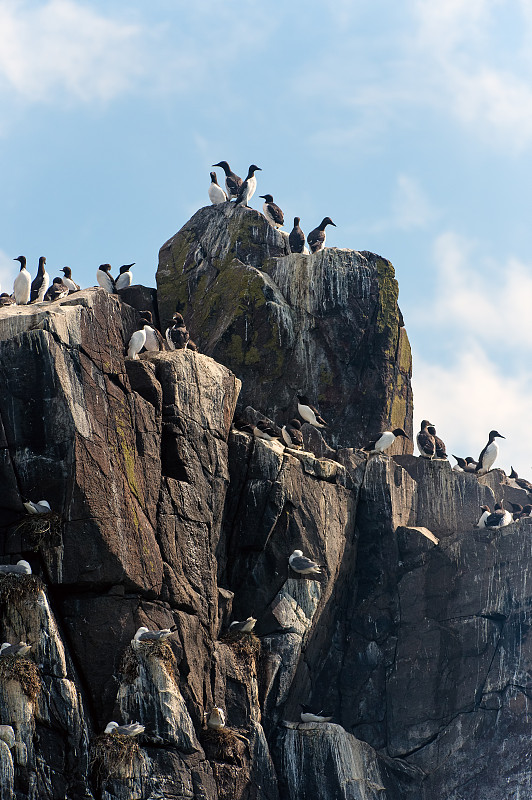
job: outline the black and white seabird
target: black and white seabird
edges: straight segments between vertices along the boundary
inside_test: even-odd
[[[481,528],[486,528],[486,520],[491,513],[490,506],[484,505],[480,507],[481,515],[478,521],[474,527]]]
[[[47,500],[41,500],[36,503],[31,501],[23,502],[24,507],[28,513],[32,515],[37,514],[50,513],[51,510],[50,505]]]
[[[256,437],[269,441],[276,440],[280,438],[278,430],[274,427],[266,420],[258,420],[253,427],[253,432]]]
[[[532,494],[532,483],[525,479],[519,477],[516,471],[511,466],[511,472],[509,478],[514,480],[517,484],[527,492]]]
[[[520,518],[532,517],[532,504],[526,504],[523,508]]]
[[[156,630],[151,630],[144,626],[140,626],[136,632],[131,642],[131,644],[135,646],[139,643],[147,642],[160,641],[164,640],[168,638],[177,631],[177,626],[173,626],[172,628]]]
[[[410,438],[402,428],[397,428],[392,431],[385,431],[377,436],[362,449],[369,451],[369,455],[381,453],[388,449],[393,443],[397,437],[401,436],[405,438]]]
[[[253,435],[254,431],[254,426],[246,421],[240,415],[235,415],[233,421],[233,425],[236,430],[249,434]]]
[[[14,281],[14,292],[15,302],[20,305],[29,303],[32,282],[30,273],[26,268],[26,256],[19,256],[13,260],[20,261],[20,270]]]
[[[487,473],[493,465],[498,455],[499,449],[498,445],[494,440],[497,438],[506,438],[495,430],[491,430],[489,434],[488,442],[481,452],[475,470],[477,474],[481,475]]]
[[[152,325],[145,324],[144,329],[146,336],[144,347],[148,352],[155,352],[164,351],[166,348],[164,339],[158,330]]]
[[[237,199],[237,204],[242,204],[246,207],[249,207],[249,202],[256,190],[257,181],[255,175],[255,171],[263,171],[257,166],[253,164],[249,168],[247,176],[240,188]]]
[[[335,223],[329,217],[325,217],[317,228],[311,231],[307,236],[307,242],[312,253],[318,252],[324,248],[326,239],[326,234],[325,229],[327,225],[332,225],[336,227]]]
[[[20,642],[17,644],[12,645],[8,642],[4,642],[0,647],[0,656],[8,656],[23,657],[27,655],[32,649],[32,645],[28,645],[26,642]]]
[[[232,172],[227,161],[222,161],[211,166],[219,167],[223,169],[226,177],[225,182],[227,192],[227,196],[229,200],[237,198],[239,194],[243,181],[239,176]]]
[[[466,460],[466,466],[464,467],[464,471],[474,473],[476,470],[477,463],[474,458],[470,457],[466,457],[465,462]]]
[[[44,296],[44,300],[51,302],[66,297],[69,293],[69,289],[63,281],[62,277],[56,277],[48,289]]]
[[[323,710],[317,711],[312,711],[312,707],[304,704],[299,704],[302,710],[300,716],[301,722],[306,723],[310,722],[319,723],[331,722],[334,713]]]
[[[173,325],[166,329],[166,339],[171,350],[185,349],[191,340],[183,317],[178,311],[173,316]]]
[[[216,173],[214,172],[210,172],[211,184],[209,185],[208,194],[212,204],[215,205],[226,202],[228,199],[226,192],[219,186]]]
[[[72,275],[71,268],[67,266],[59,270],[64,273],[63,283],[69,288],[70,293],[76,292],[80,290],[80,286],[72,280]]]
[[[301,550],[298,549],[293,551],[289,558],[289,566],[296,572],[300,574],[321,574],[321,566],[312,560],[304,556]]]
[[[448,458],[446,451],[446,447],[444,443],[441,438],[436,435],[436,430],[435,426],[431,425],[428,427],[428,431],[434,439],[435,447],[435,458],[443,460]]]
[[[281,228],[284,224],[284,215],[280,207],[273,202],[273,197],[270,193],[260,197],[265,200],[263,207],[263,213],[270,225],[277,229]]]
[[[145,726],[137,722],[132,723],[120,726],[116,721],[110,721],[106,727],[104,733],[109,734],[117,734],[129,737],[134,737],[144,732]]]
[[[317,408],[311,405],[306,395],[298,394],[298,412],[304,421],[309,423],[315,427],[320,428],[327,427],[328,424],[325,421],[321,416]]]
[[[103,264],[99,266],[96,274],[98,283],[100,287],[104,288],[107,292],[112,294],[116,292],[115,282],[110,273],[111,268],[111,264]]]
[[[242,621],[234,621],[230,624],[229,629],[230,631],[248,633],[252,632],[254,628],[257,621],[255,617],[249,616],[246,620]]]
[[[301,430],[301,423],[295,418],[283,426],[281,430],[282,437],[287,447],[299,449],[303,447],[303,436]]]
[[[133,280],[133,276],[131,272],[131,267],[135,265],[135,261],[133,263],[120,266],[120,272],[115,282],[115,287],[116,291],[121,290],[127,288],[132,285]]]
[[[45,267],[46,261],[46,257],[42,256],[39,259],[38,268],[36,278],[32,281],[31,286],[30,303],[37,302],[42,302],[49,285],[50,279]]]
[[[206,712],[205,716],[207,717],[207,726],[212,729],[217,730],[223,729],[225,726],[225,716],[224,711],[220,707],[214,706],[210,712],[211,713]]]
[[[0,573],[5,574],[28,575],[32,574],[31,566],[26,560],[20,560],[15,564],[0,565]]]
[[[452,469],[456,472],[462,472],[466,471],[467,464],[466,460],[460,457],[458,457],[452,454],[452,456],[457,462],[457,463]]]
[[[496,529],[504,527],[512,523],[513,522],[513,518],[509,511],[504,510],[502,502],[495,504],[495,509],[493,513],[487,516],[485,520],[485,527],[489,529]]]
[[[1,293],[0,296],[0,307],[7,307],[7,306],[15,304],[16,301],[15,301],[14,297],[6,293]]]
[[[303,253],[305,250],[305,236],[299,224],[301,219],[298,217],[294,217],[294,226],[289,235],[289,245],[291,253]]]
[[[427,420],[423,420],[421,423],[421,429],[416,438],[417,444],[421,457],[433,459],[436,452],[434,437],[429,433],[428,428],[433,427],[432,423]]]
[[[523,506],[520,504],[516,504],[512,502],[509,503],[512,507],[512,512],[511,510],[513,520],[515,521],[519,519],[522,515],[523,513]]]
[[[136,328],[130,339],[128,347],[128,358],[138,359],[138,355],[145,346],[146,341],[145,320],[140,320],[137,324]]]

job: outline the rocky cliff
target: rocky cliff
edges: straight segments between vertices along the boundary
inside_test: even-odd
[[[431,800],[437,798],[497,800],[532,796],[528,700],[531,691],[530,582],[528,575],[532,528],[525,520],[494,533],[473,529],[480,505],[501,497],[524,504],[527,495],[497,469],[482,478],[452,472],[447,462],[429,462],[407,454],[371,457],[350,446],[330,450],[317,440],[315,452],[287,450],[230,428],[236,404],[250,404],[271,416],[292,412],[293,392],[303,380],[305,350],[328,363],[339,384],[343,368],[366,378],[375,420],[390,419],[402,403],[401,421],[411,428],[410,366],[390,266],[376,255],[334,251],[305,258],[288,256],[284,236],[265,227],[256,211],[202,209],[162,251],[186,276],[159,274],[160,316],[166,320],[179,301],[196,340],[220,360],[186,350],[123,358],[136,318],[135,308],[97,288],[51,304],[0,310],[0,496],[1,564],[29,560],[34,575],[0,577],[0,633],[3,641],[33,643],[32,654],[23,660],[0,656],[0,798],[42,800],[160,800],[296,800]],[[294,379],[285,363],[279,374],[279,400],[275,401],[273,376],[263,369],[273,319],[297,320],[286,346],[299,371]],[[231,369],[226,344],[246,321],[260,358]],[[318,380],[315,394],[335,417],[329,445],[343,439],[341,397]],[[323,565],[321,576],[300,577],[288,568],[288,556],[297,547]],[[133,742],[102,733],[110,719],[144,724],[145,732]],[[138,626],[176,628],[163,644],[130,645]],[[300,723],[300,702],[332,711],[331,723]],[[53,512],[38,521],[25,515],[22,500],[48,499]],[[215,704],[224,710],[228,724],[221,733],[205,728],[205,716]],[[230,620],[257,617],[256,636],[228,632]],[[242,308],[246,275],[252,277],[253,304]],[[344,289],[331,289],[333,265],[340,268]],[[370,416],[348,433],[360,437]],[[346,337],[344,355],[338,357],[339,335]],[[380,365],[371,379],[368,363]],[[241,232],[250,220],[249,241]]]

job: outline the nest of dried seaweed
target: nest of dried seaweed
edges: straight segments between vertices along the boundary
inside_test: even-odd
[[[150,640],[152,641],[140,642],[136,648],[129,645],[124,652],[120,666],[120,672],[127,683],[133,683],[138,676],[139,668],[139,657],[150,658],[156,658],[161,662],[170,676],[174,677],[175,656],[169,643],[165,640]]]
[[[29,597],[36,597],[43,588],[42,582],[38,576],[32,574],[26,575],[21,575],[13,573],[8,573],[4,575],[0,574],[0,604],[10,605]]]
[[[250,661],[255,659],[259,654],[261,649],[261,640],[253,633],[239,631],[235,632],[230,631],[220,640],[225,644],[229,646],[237,656],[242,657],[246,660]]]
[[[116,775],[121,775],[126,771],[130,771],[136,758],[140,757],[140,748],[136,738],[117,734],[107,734],[103,733],[94,739],[91,749],[91,766],[95,772],[97,777],[100,781]]]
[[[36,514],[28,514],[17,524],[15,530],[19,533],[28,538],[31,547],[36,550],[41,546],[58,547],[61,543],[61,529],[62,519],[60,515],[55,512],[51,512]]]
[[[32,700],[36,698],[41,689],[41,679],[39,670],[36,664],[28,658],[19,656],[8,655],[4,656],[0,656],[0,683],[4,683],[11,680],[17,681],[21,686],[24,693]]]
[[[241,766],[246,748],[246,742],[243,736],[238,735],[232,730],[228,728],[215,729],[207,728],[201,732],[201,742],[208,760],[218,761]]]

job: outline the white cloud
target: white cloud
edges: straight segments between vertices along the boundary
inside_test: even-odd
[[[395,230],[407,231],[424,228],[436,218],[436,212],[419,181],[412,176],[402,173],[397,176],[390,201],[390,210],[388,216],[374,223],[366,225],[366,230],[371,233],[380,233],[384,231]]]
[[[20,267],[19,263],[14,261],[12,257],[10,257],[0,249],[0,280],[1,292],[6,292],[11,295],[13,288],[13,282],[17,271]]]

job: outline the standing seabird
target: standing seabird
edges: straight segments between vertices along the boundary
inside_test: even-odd
[[[31,284],[31,288],[30,303],[37,302],[42,302],[49,285],[50,280],[49,275],[46,271],[45,267],[46,261],[46,257],[42,256],[39,259],[38,268],[36,277]]]
[[[63,283],[69,288],[69,293],[76,292],[80,290],[80,286],[72,280],[72,275],[71,268],[67,266],[59,270],[64,273]]]
[[[214,172],[210,172],[211,184],[209,185],[208,194],[212,204],[214,205],[226,202],[228,198],[225,191],[219,186],[216,173]]]
[[[523,506],[519,504],[516,504],[512,502],[509,503],[512,507],[512,515],[513,521],[517,520],[522,516],[523,512]]]
[[[69,293],[69,288],[64,283],[62,277],[55,277],[51,285],[48,289],[44,296],[44,301],[54,301],[66,297]]]
[[[164,339],[158,330],[152,325],[145,324],[144,329],[146,336],[144,347],[147,351],[154,352],[164,351],[166,349]]]
[[[29,645],[25,642],[20,642],[17,644],[12,645],[8,642],[4,642],[0,647],[0,656],[9,656],[22,657],[27,655],[32,649],[32,645]]]
[[[376,437],[365,447],[362,449],[369,451],[369,455],[381,453],[388,449],[392,445],[396,438],[400,436],[406,438],[410,438],[402,428],[397,428],[392,431],[386,431],[380,434]]]
[[[107,292],[112,294],[116,292],[115,282],[110,273],[111,268],[111,264],[103,264],[99,266],[96,274],[98,283],[100,287],[104,288]]]
[[[490,506],[484,505],[480,507],[482,513],[478,521],[474,527],[481,528],[486,528],[486,520],[491,513]]]
[[[131,267],[135,265],[135,261],[133,263],[120,266],[120,273],[115,282],[115,289],[118,291],[127,288],[132,285],[133,280],[133,276],[130,270]]]
[[[312,253],[318,252],[324,248],[326,237],[325,229],[327,225],[332,225],[336,227],[335,223],[329,217],[325,217],[317,228],[311,231],[307,236],[307,242]]]
[[[183,316],[177,311],[173,316],[173,325],[166,329],[166,339],[171,350],[185,349],[189,343],[190,337]]]
[[[513,519],[512,514],[503,508],[503,501],[496,504],[494,512],[485,519],[485,527],[491,529],[496,529],[504,527],[512,523]]]
[[[428,428],[429,434],[433,437],[435,445],[435,458],[443,460],[443,459],[447,459],[446,447],[443,441],[436,434],[436,430],[435,426],[431,425]]]
[[[224,711],[220,707],[214,706],[209,714],[206,712],[205,716],[207,716],[207,726],[212,729],[217,730],[223,729],[225,726],[225,716]]]
[[[241,178],[233,172],[231,170],[227,161],[222,161],[211,166],[219,167],[223,169],[226,177],[225,182],[227,192],[227,196],[229,200],[237,198],[243,182]]]
[[[281,428],[282,437],[286,445],[286,446],[298,449],[303,448],[303,436],[301,430],[301,423],[295,418]]]
[[[532,483],[525,479],[519,477],[516,471],[511,466],[511,472],[509,478],[514,480],[517,484],[527,492],[532,494]]]
[[[269,441],[275,440],[280,438],[279,435],[278,430],[274,427],[266,420],[258,420],[255,424],[253,428],[253,432],[256,437]]]
[[[257,181],[255,175],[255,171],[263,171],[257,166],[253,164],[249,168],[247,176],[240,189],[237,199],[237,204],[242,203],[245,207],[249,207],[249,202],[256,190]]]
[[[291,253],[303,253],[305,250],[305,236],[299,224],[301,219],[298,217],[294,217],[294,226],[289,236],[289,245]]]
[[[280,207],[273,202],[273,197],[270,193],[260,197],[265,200],[263,207],[263,213],[266,219],[274,228],[279,229],[284,225],[284,215]]]
[[[321,566],[310,559],[304,556],[301,550],[294,550],[289,559],[289,566],[296,572],[300,574],[321,574]]]
[[[493,465],[498,455],[499,449],[498,444],[493,440],[496,438],[506,438],[495,430],[491,430],[489,434],[488,442],[481,452],[475,469],[476,473],[480,475],[487,473]]]
[[[0,565],[0,573],[4,574],[8,574],[27,575],[32,574],[31,566],[26,560],[20,560],[14,565],[9,564],[5,565]]]
[[[257,621],[254,617],[250,616],[245,620],[241,622],[239,621],[234,621],[230,624],[229,629],[231,631],[236,632],[251,633],[253,630]]]
[[[298,394],[298,412],[304,421],[309,423],[315,427],[320,428],[327,427],[328,424],[325,421],[321,416],[317,408],[311,405],[306,395]]]
[[[14,281],[14,290],[15,302],[20,305],[29,303],[31,291],[31,276],[26,267],[26,256],[19,256],[13,260],[20,261],[20,271]]]
[[[301,722],[305,723],[310,722],[321,723],[330,722],[333,717],[333,713],[322,710],[313,713],[311,706],[300,704],[302,710],[300,716]]]
[[[436,451],[434,437],[429,433],[428,428],[433,427],[432,423],[424,419],[421,423],[421,428],[416,438],[417,444],[421,457],[433,459]]]
[[[117,734],[129,737],[134,737],[144,732],[145,726],[137,722],[120,726],[116,721],[110,721],[103,732],[107,734]]]
[[[467,464],[466,460],[460,457],[458,457],[452,454],[452,456],[457,462],[457,463],[452,469],[456,472],[462,472],[462,473],[466,471]]]
[[[130,339],[128,347],[128,358],[138,359],[138,355],[145,346],[146,341],[145,320],[140,320],[137,324],[135,330]]]

